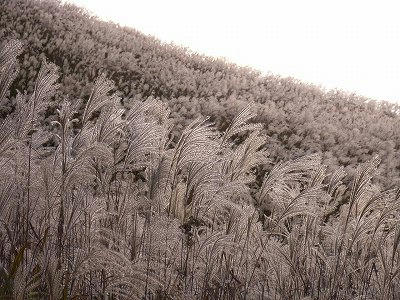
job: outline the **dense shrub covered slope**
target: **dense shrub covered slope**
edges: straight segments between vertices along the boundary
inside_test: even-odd
[[[256,71],[192,53],[186,49],[164,44],[135,30],[100,21],[74,6],[62,6],[57,1],[3,0],[0,4],[0,40],[17,39],[23,41],[25,50],[22,58],[21,71],[13,85],[14,89],[33,91],[35,80],[42,57],[46,57],[61,69],[60,78],[62,84],[58,95],[68,94],[72,99],[81,98],[87,100],[90,94],[89,85],[101,71],[105,71],[115,83],[124,103],[129,106],[128,98],[144,99],[151,97],[164,101],[170,107],[175,126],[173,131],[176,141],[183,128],[200,115],[209,115],[218,128],[224,130],[237,110],[237,102],[252,102],[257,111],[256,121],[263,124],[263,130],[269,137],[266,145],[272,161],[291,159],[307,154],[320,152],[330,171],[342,165],[348,173],[353,173],[358,163],[365,162],[378,153],[382,160],[378,181],[387,189],[398,183],[400,159],[398,150],[400,146],[398,106],[384,102],[380,103],[338,91],[326,92],[317,87],[299,82],[291,78],[281,78],[277,76],[262,76]],[[13,103],[1,103],[2,116],[13,108]],[[54,114],[54,110],[49,109],[49,115]]]
[[[187,50],[160,43],[131,29],[99,21],[74,6],[63,6],[55,1],[3,0],[0,6],[0,299],[349,299],[400,299],[400,190],[397,186],[399,159],[398,106],[385,103],[378,103],[337,91],[327,92],[291,79],[260,75],[255,71],[191,53]]]
[[[127,110],[122,106],[111,81],[101,73],[89,87],[90,95],[85,104],[65,98],[57,106],[56,115],[48,126],[43,126],[45,113],[60,88],[57,67],[43,59],[32,92],[16,93],[15,108],[0,123],[0,299],[304,299],[400,299],[400,222],[400,188],[382,191],[370,181],[378,171],[379,158],[375,157],[359,167],[348,187],[342,183],[345,175],[343,167],[328,175],[319,155],[311,155],[276,164],[262,179],[260,188],[253,188],[256,178],[255,169],[269,163],[267,152],[262,148],[267,138],[262,132],[262,125],[248,123],[255,115],[249,106],[245,106],[230,122],[222,134],[203,117],[197,118],[184,128],[178,141],[174,144],[169,137],[173,124],[167,105],[157,99],[131,100]],[[6,102],[9,89],[18,72],[17,55],[23,50],[20,41],[10,41],[0,49],[0,100]],[[350,194],[348,203],[341,206],[335,219],[326,217],[338,207],[346,188]],[[46,145],[50,135],[54,137],[54,146]],[[236,137],[242,135],[240,143]]]

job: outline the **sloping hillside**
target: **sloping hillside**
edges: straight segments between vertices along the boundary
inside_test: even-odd
[[[32,92],[17,93],[14,110],[0,122],[0,299],[95,299],[136,300],[273,299],[284,300],[309,299],[334,300],[361,299],[398,299],[400,295],[400,226],[400,188],[382,191],[372,182],[380,162],[378,156],[359,167],[349,186],[343,184],[345,173],[342,167],[329,175],[317,154],[277,164],[257,182],[255,168],[268,165],[268,154],[260,147],[266,142],[260,126],[249,122],[254,116],[249,105],[241,110],[222,134],[205,118],[199,117],[184,129],[177,143],[170,142],[171,119],[166,105],[159,100],[131,101],[128,109],[122,108],[112,82],[102,74],[95,80],[86,103],[64,99],[60,104],[50,125],[56,128],[52,133],[43,123],[43,117],[58,89],[58,67],[43,60]],[[18,71],[17,55],[23,50],[20,41],[10,41],[0,48],[0,100],[4,99]],[[48,148],[44,142],[53,135],[56,143]],[[247,132],[239,141],[233,137]],[[346,190],[350,192],[349,197],[343,197]],[[83,113],[76,113],[82,105]]]
[[[324,91],[317,87],[304,84],[294,79],[275,76],[262,76],[256,71],[192,53],[188,50],[161,43],[132,29],[100,21],[74,6],[62,6],[55,1],[6,0],[0,3],[0,40],[15,38],[24,41],[25,47],[21,71],[13,87],[22,90],[32,91],[35,77],[42,57],[46,57],[60,67],[62,88],[58,95],[87,99],[93,79],[102,71],[106,71],[110,78],[115,81],[117,90],[121,92],[125,105],[129,107],[129,98],[145,99],[149,97],[159,98],[169,104],[176,124],[174,132],[176,140],[183,127],[200,114],[211,116],[221,130],[238,110],[238,103],[253,102],[258,116],[255,120],[263,123],[265,132],[269,137],[266,145],[273,161],[289,159],[316,152],[322,153],[324,162],[330,167],[345,166],[347,172],[353,174],[356,164],[369,160],[377,153],[382,158],[381,175],[378,179],[386,189],[399,181],[400,143],[398,105],[386,103],[377,103],[355,95],[348,95],[339,91]],[[12,103],[2,103],[3,116],[12,107]]]
[[[5,0],[0,5],[0,299],[212,300],[276,299],[295,300],[400,299],[400,187],[382,190],[398,180],[398,107],[387,103],[379,104],[338,92],[326,92],[290,79],[260,76],[257,72],[193,54],[186,50],[162,44],[133,30],[98,21],[76,8],[53,1]]]

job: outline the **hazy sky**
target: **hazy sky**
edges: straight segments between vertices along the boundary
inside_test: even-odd
[[[268,1],[184,0],[166,0],[162,1],[146,0],[137,1],[121,0],[68,0],[86,8],[101,18],[132,27],[146,34],[152,35],[165,42],[173,42],[187,47],[199,53],[225,58],[240,65],[248,65],[263,72],[290,76],[331,89],[335,87],[379,100],[384,100],[400,102],[400,2],[398,8],[395,1],[358,1],[352,0],[318,1],[286,1],[280,0]]]

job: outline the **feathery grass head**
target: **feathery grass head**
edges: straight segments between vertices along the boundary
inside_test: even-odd
[[[255,115],[249,105],[240,111],[223,135],[218,133],[207,118],[199,117],[185,128],[176,144],[170,143],[172,123],[165,105],[156,99],[130,102],[127,112],[118,102],[113,83],[103,74],[97,78],[81,114],[79,101],[70,102],[66,99],[61,103],[53,131],[59,142],[45,156],[41,155],[46,135],[39,118],[59,86],[57,67],[44,61],[39,71],[33,93],[17,93],[15,111],[0,121],[0,297],[72,299],[82,297],[118,299],[342,299],[354,298],[365,299],[372,295],[385,299],[397,299],[400,292],[400,228],[400,190],[381,191],[370,182],[377,171],[379,159],[375,158],[357,169],[348,198],[343,195],[345,171],[341,167],[329,177],[319,155],[312,155],[276,164],[264,177],[262,183],[256,182],[255,169],[264,167],[268,162],[266,137],[261,134],[261,125],[248,123]],[[16,56],[21,51],[18,41],[0,49],[0,101],[4,100],[17,67]],[[238,135],[244,138],[242,142],[231,140]]]
[[[16,40],[12,40],[4,45],[5,46],[0,47],[0,109],[1,109],[8,91],[9,91],[10,86],[15,79],[18,73],[19,69],[17,61],[17,56],[22,53],[22,43]]]

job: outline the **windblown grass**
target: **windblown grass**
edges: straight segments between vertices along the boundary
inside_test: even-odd
[[[254,116],[250,106],[242,109],[224,133],[219,133],[206,118],[198,118],[185,129],[177,143],[171,143],[171,122],[168,109],[159,101],[133,101],[128,112],[121,106],[112,82],[103,75],[99,76],[86,103],[70,102],[67,98],[59,105],[57,119],[52,122],[52,130],[47,132],[41,124],[42,113],[57,89],[57,68],[43,60],[33,93],[18,94],[15,110],[0,122],[0,298],[5,299],[362,299],[400,299],[400,258],[399,189],[381,191],[370,182],[377,171],[379,161],[378,157],[360,166],[349,187],[350,197],[344,199],[343,169],[328,175],[319,155],[313,155],[279,163],[266,174],[260,186],[255,185],[258,167],[270,162],[262,145],[269,140],[262,134],[258,125],[247,123]],[[0,97],[5,97],[18,69],[16,56],[22,51],[19,42],[13,41],[0,50]],[[238,146],[232,140],[239,133],[246,138]],[[46,147],[49,138],[55,139],[55,147]],[[83,114],[78,118],[76,113],[82,106]]]

